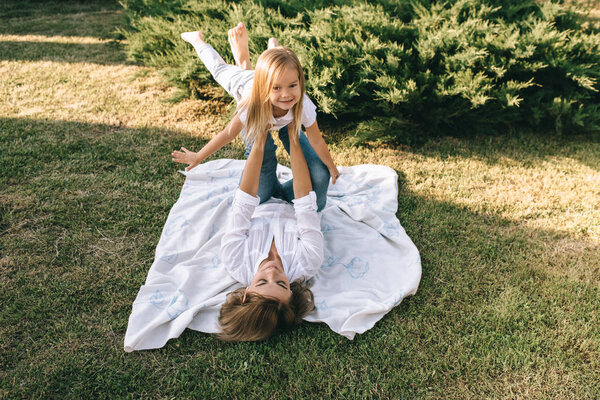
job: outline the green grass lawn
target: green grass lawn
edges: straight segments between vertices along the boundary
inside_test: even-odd
[[[145,279],[168,211],[177,198],[183,179],[168,156],[175,147],[199,148],[225,124],[230,107],[219,91],[207,87],[207,100],[168,102],[178,90],[165,84],[159,72],[126,61],[123,45],[107,39],[122,21],[118,4],[98,2],[2,2],[0,16],[0,398],[391,398],[470,399],[475,398],[600,399],[600,151],[600,137],[566,139],[539,135],[437,139],[415,147],[377,148],[330,145],[338,165],[377,163],[392,167],[399,173],[399,219],[421,252],[424,272],[418,293],[387,314],[373,329],[349,341],[320,324],[304,324],[292,332],[261,343],[224,344],[208,335],[188,330],[161,349],[128,354],[123,352],[123,340],[131,305]],[[243,158],[240,142],[221,150],[212,158]]]

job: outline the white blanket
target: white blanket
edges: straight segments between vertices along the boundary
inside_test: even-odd
[[[357,333],[364,333],[404,298],[416,292],[421,276],[420,256],[417,249],[405,232],[395,215],[397,208],[397,174],[389,167],[374,165],[359,165],[351,167],[339,167],[341,175],[336,184],[329,187],[327,207],[322,211],[321,225],[325,241],[324,262],[312,285],[316,307],[304,320],[312,322],[324,322],[334,331],[350,339]],[[133,305],[124,342],[125,351],[161,348],[170,338],[176,338],[187,328],[209,333],[218,333],[218,313],[227,293],[241,286],[222,267],[219,257],[220,243],[235,189],[238,185],[245,160],[216,160],[201,165],[188,172],[179,198],[170,211],[157,247],[154,261]],[[291,169],[280,165],[277,172],[281,181],[291,178]]]

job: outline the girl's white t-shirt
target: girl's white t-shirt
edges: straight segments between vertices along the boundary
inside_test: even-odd
[[[312,126],[316,121],[316,107],[314,104],[306,94],[304,94],[302,107],[303,107],[302,113],[302,117],[301,124],[306,128]],[[273,127],[270,129],[274,130],[278,130],[291,123],[293,119],[292,109],[289,109],[286,115],[279,117],[274,117],[272,120]],[[246,126],[247,114],[247,109],[243,109],[237,114],[244,127]]]

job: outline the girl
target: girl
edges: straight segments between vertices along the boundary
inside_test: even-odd
[[[276,329],[290,327],[301,321],[302,317],[314,308],[314,299],[311,291],[302,283],[317,273],[323,261],[323,236],[320,229],[320,219],[317,213],[316,195],[312,188],[308,167],[296,131],[292,130],[290,145],[290,156],[293,179],[294,205],[274,199],[257,208],[259,201],[257,194],[268,132],[258,132],[246,162],[239,187],[235,194],[232,209],[221,244],[221,258],[227,271],[238,281],[248,286],[229,293],[220,311],[219,321],[221,328],[220,339],[228,341],[251,341],[264,339],[272,335]]]
[[[318,212],[322,210],[326,203],[326,195],[330,177],[334,185],[340,173],[333,161],[316,122],[316,107],[305,94],[304,75],[298,58],[290,49],[279,46],[274,38],[269,39],[269,47],[259,58],[255,71],[250,70],[251,66],[249,57],[247,32],[244,24],[240,23],[229,31],[229,39],[237,66],[226,64],[211,46],[205,42],[200,31],[182,33],[182,38],[194,46],[198,55],[216,80],[239,104],[232,121],[204,147],[197,154],[182,147],[180,151],[172,151],[173,161],[188,164],[187,170],[193,168],[233,139],[241,132],[246,148],[246,158],[250,154],[255,138],[266,130],[278,130],[280,138],[286,150],[290,152],[289,132],[296,133],[304,124],[306,131],[306,136],[302,131],[298,136],[299,143],[308,166],[312,185],[317,197]],[[269,132],[265,139],[264,154],[257,193],[261,203],[272,197],[277,197],[290,202],[294,199],[293,180],[281,184],[276,177],[276,146]]]

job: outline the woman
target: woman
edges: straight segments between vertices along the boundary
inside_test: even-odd
[[[274,199],[257,207],[261,201],[257,196],[267,132],[257,135],[245,165],[240,185],[235,194],[231,214],[221,244],[221,258],[227,271],[238,281],[247,286],[230,293],[220,312],[219,320],[221,331],[219,338],[228,341],[245,341],[262,340],[272,335],[277,329],[290,327],[300,322],[303,316],[314,308],[313,294],[304,282],[318,272],[323,260],[323,236],[320,229],[320,220],[317,211],[316,195],[312,188],[309,170],[297,136],[290,134],[290,155],[294,195],[293,206],[286,202]],[[298,132],[295,128],[289,132]]]

